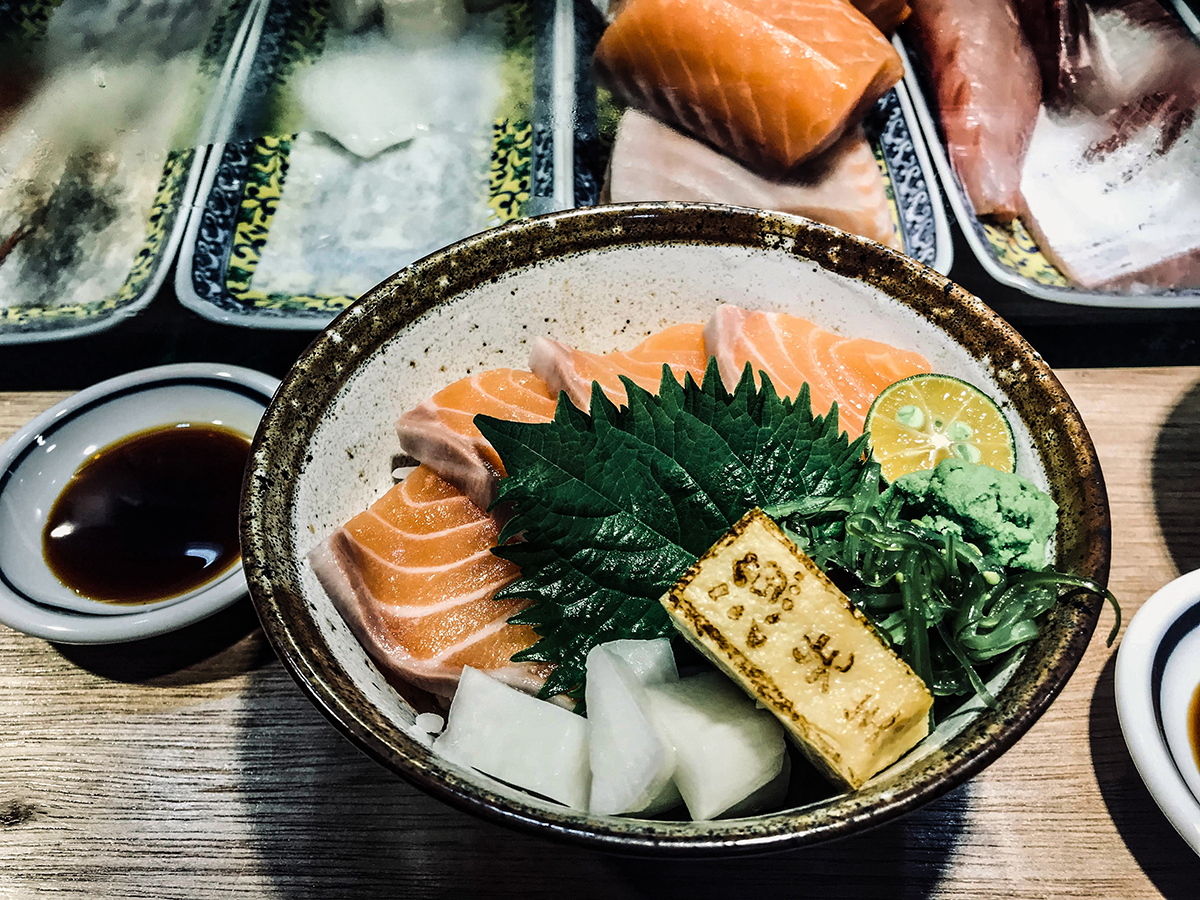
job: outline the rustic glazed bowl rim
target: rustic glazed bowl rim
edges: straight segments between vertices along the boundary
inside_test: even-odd
[[[720,245],[789,253],[876,287],[949,334],[978,361],[986,356],[997,370],[1016,360],[1024,366],[1022,417],[1041,416],[1031,434],[1058,501],[1071,501],[1060,520],[1059,565],[1105,584],[1111,555],[1109,513],[1104,483],[1092,442],[1071,400],[1042,358],[1003,320],[978,299],[928,267],[870,241],[797,217],[734,207],[673,203],[644,203],[571,210],[516,222],[469,238],[422,259],[369,291],[319,335],[284,379],[254,438],[242,502],[242,553],[251,595],[267,636],[294,679],[335,726],[371,757],[440,799],[486,819],[597,848],[647,855],[682,856],[767,852],[822,842],[885,823],[948,792],[987,766],[1028,730],[1061,690],[1089,644],[1103,601],[1095,595],[1066,595],[1056,605],[1045,628],[1000,695],[999,702],[912,769],[820,803],[754,818],[695,823],[630,820],[554,811],[493,792],[459,774],[379,712],[339,664],[306,606],[291,523],[295,492],[308,445],[324,413],[353,373],[388,339],[429,310],[480,284],[556,256],[634,245],[669,243]]]

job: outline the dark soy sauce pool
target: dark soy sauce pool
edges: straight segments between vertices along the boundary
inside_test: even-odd
[[[206,423],[183,423],[139,432],[100,450],[75,472],[52,507],[43,535],[44,556],[51,570],[68,588],[89,599],[118,604],[140,604],[165,599],[193,590],[226,571],[239,558],[238,511],[242,477],[248,457],[249,441],[239,433]]]
[[[1200,767],[1200,685],[1198,685],[1194,693],[1190,704],[1188,717],[1189,733],[1193,751],[1198,767]]]

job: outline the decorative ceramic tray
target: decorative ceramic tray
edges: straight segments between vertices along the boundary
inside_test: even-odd
[[[1179,308],[1200,307],[1200,289],[1164,290],[1154,292],[1100,291],[1074,286],[1046,257],[1019,219],[1006,226],[983,221],[975,216],[971,203],[949,160],[932,103],[928,98],[933,96],[923,70],[898,37],[892,40],[905,63],[905,79],[917,120],[929,147],[948,200],[968,244],[981,266],[997,281],[1037,298],[1063,303],[1106,307]],[[1194,34],[1200,37],[1200,21],[1182,0],[1164,0]]]
[[[863,123],[881,171],[893,217],[906,254],[943,274],[948,274],[953,261],[953,247],[945,211],[924,139],[915,124],[913,105],[905,85],[899,84],[881,99]]]
[[[370,196],[350,176],[338,175],[337,197],[312,189],[314,165],[299,158],[328,149],[329,139],[294,129],[298,116],[278,113],[304,88],[297,86],[332,41],[337,53],[340,31],[320,3],[271,0],[260,35],[252,35],[247,53],[251,58],[240,115],[229,136],[210,156],[200,188],[201,201],[185,236],[175,287],[182,303],[207,318],[248,327],[319,329],[375,283],[446,243],[513,219],[597,202],[607,161],[597,122],[596,90],[589,73],[591,54],[604,25],[588,0],[521,0],[488,14],[492,22],[473,21],[470,28],[502,29],[501,48],[512,74],[494,117],[489,117],[490,177],[480,181],[478,197],[454,208],[460,227],[433,229],[426,223],[441,224],[428,205],[393,206],[391,241],[359,219],[364,205],[389,204],[408,191],[401,183],[373,182]],[[902,86],[883,99],[866,122],[907,252],[945,274],[953,258],[948,226],[922,138],[909,124],[913,111]],[[358,172],[393,152],[400,160],[408,147],[349,163]],[[368,234],[378,250],[368,259],[360,251]],[[421,229],[420,239],[407,239],[405,222]],[[348,258],[362,263],[358,274],[346,275]],[[341,172],[341,157],[327,156],[328,166]],[[459,183],[443,176],[440,185]]]
[[[226,94],[257,0],[218,0],[189,4],[168,0],[145,4],[135,13],[116,9],[119,4],[40,0],[21,4],[0,3],[0,42],[17,55],[72,60],[56,66],[14,114],[13,127],[0,135],[0,158],[8,151],[20,175],[0,181],[0,196],[12,192],[0,211],[3,220],[0,259],[0,344],[64,339],[106,329],[148,304],[164,281],[180,240],[207,151],[190,148],[204,144]],[[122,100],[131,105],[137,98],[139,72],[123,66],[122,41],[147,51],[140,64],[161,78],[173,77],[171,88],[153,93],[163,103],[164,116],[122,132],[114,122]],[[79,149],[67,143],[92,128],[97,135],[106,127],[117,128],[105,150]],[[165,46],[151,47],[134,32],[139,23],[157,25],[151,33]],[[33,162],[47,149],[62,171]],[[101,87],[114,106],[108,110],[88,92]],[[171,102],[192,109],[198,121],[183,127],[188,110],[169,109]],[[38,133],[37,147],[21,146],[23,134]],[[164,130],[139,145],[137,133],[146,134],[155,126]],[[39,124],[52,136],[63,127],[67,137],[44,139]],[[100,125],[78,120],[86,112],[94,113]],[[193,124],[196,130],[191,138],[179,136]],[[98,44],[109,55],[98,57],[92,52]]]
[[[503,78],[502,90],[478,121],[446,125],[437,158],[447,166],[418,170],[416,159],[437,134],[438,125],[409,142],[402,141],[371,156],[356,155],[323,134],[294,128],[304,117],[289,108],[323,54],[339,53],[354,40],[375,41],[370,26],[351,35],[328,17],[324,3],[270,0],[260,34],[251,37],[246,85],[240,112],[225,141],[214,147],[200,185],[200,205],[186,235],[177,274],[177,293],[183,304],[210,319],[250,327],[318,329],[373,284],[440,246],[517,217],[576,205],[574,181],[587,193],[593,173],[581,168],[576,178],[571,124],[576,106],[573,47],[577,40],[572,0],[525,0],[473,18],[462,36],[434,51],[410,47],[412,57],[431,67],[478,65],[462,48],[476,39]],[[457,196],[437,197],[435,191],[457,191]],[[448,100],[455,100],[451,83],[444,88]]]

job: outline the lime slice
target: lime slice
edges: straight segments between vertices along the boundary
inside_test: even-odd
[[[1012,431],[1004,414],[993,400],[973,385],[952,376],[936,374],[919,374],[905,378],[885,388],[874,401],[866,417],[865,426],[874,455],[881,465],[883,475],[891,482],[912,471],[934,468],[943,459],[956,458],[1008,472],[1014,471],[1015,445]]]

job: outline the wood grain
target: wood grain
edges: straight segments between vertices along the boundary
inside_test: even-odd
[[[777,898],[813,895],[855,898],[1195,898],[1200,896],[1200,864],[1158,811],[1137,776],[1118,729],[1113,694],[1114,652],[1103,645],[1109,613],[1063,694],[1033,729],[1003,758],[956,792],[889,827],[813,850],[748,860],[689,864],[623,859],[546,842],[475,820],[421,794],[364,757],[335,732],[301,694],[268,649],[247,602],[184,631],[136,644],[97,648],[55,646],[0,628],[0,897],[250,897]],[[1088,424],[1101,456],[1113,510],[1114,546],[1111,582],[1128,617],[1159,587],[1200,559],[1200,369],[1063,371],[1060,375]],[[63,395],[0,395],[0,438]]]

